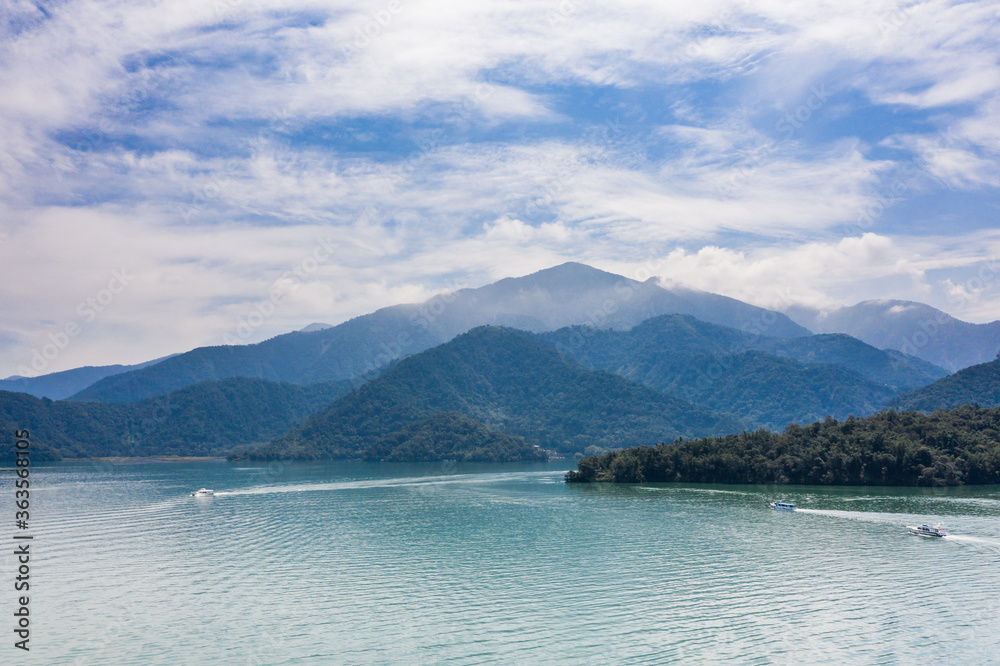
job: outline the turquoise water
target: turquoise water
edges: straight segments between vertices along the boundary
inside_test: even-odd
[[[397,465],[353,463],[273,466],[202,462],[123,464],[66,463],[34,469],[31,658],[12,648],[12,558],[0,558],[0,621],[7,643],[0,645],[1,663],[526,663],[789,662],[878,663],[926,661],[928,644],[949,663],[1000,662],[1000,487],[933,490],[782,488],[723,486],[586,486],[562,484],[563,465]],[[906,535],[905,524],[941,520],[953,536],[932,540]],[[11,477],[0,477],[0,509],[13,515]],[[795,513],[770,511],[766,503],[780,496],[806,509]],[[191,498],[188,493],[205,485],[218,491],[215,498]]]

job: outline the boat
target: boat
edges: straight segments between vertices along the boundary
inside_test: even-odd
[[[947,536],[947,532],[940,523],[932,526],[927,524],[923,524],[918,526],[907,526],[910,534],[927,537],[943,537]]]
[[[782,510],[793,511],[797,508],[796,504],[789,502],[779,501],[775,501],[770,504],[771,507],[776,510]]]
[[[190,494],[195,497],[207,497],[214,496],[214,490],[203,488],[199,490],[191,493]]]

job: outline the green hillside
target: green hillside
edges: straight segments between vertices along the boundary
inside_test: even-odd
[[[831,416],[837,418],[874,413],[899,392],[899,387],[927,384],[944,375],[944,371],[894,352],[883,352],[846,336],[830,335],[788,339],[755,336],[684,316],[676,315],[653,318],[627,331],[604,330],[582,327],[571,327],[537,335],[538,340],[591,368],[609,371],[686,400],[737,416],[751,426],[778,429],[791,422],[806,422]]]
[[[412,462],[447,460],[473,462],[545,461],[547,456],[545,452],[527,443],[523,438],[507,435],[457,413],[440,412],[427,418],[419,420],[392,434],[382,438],[364,452],[364,459],[373,461]]]
[[[4,434],[0,444],[4,446],[15,427],[28,429],[33,443],[44,444],[64,457],[175,455],[186,456],[227,454],[234,445],[266,441],[300,422],[350,389],[349,381],[297,386],[255,379],[233,378],[222,381],[197,384],[155,399],[125,404],[83,403],[39,399],[24,393],[0,392],[0,426]]]
[[[580,460],[577,470],[567,473],[567,481],[721,483],[766,484],[933,486],[1000,483],[1000,408],[986,409],[968,406],[932,414],[883,412],[864,419],[828,420],[806,426],[790,426],[781,434],[763,430],[727,436],[632,448]]]
[[[720,411],[725,410],[742,419],[750,426],[779,430],[789,423],[821,420],[828,416],[843,418],[853,415],[864,416],[875,412],[896,394],[892,390],[861,377],[857,373],[833,365],[807,365],[761,352],[753,351],[737,355],[694,358],[694,365],[702,368],[717,365],[727,369],[708,381],[690,381],[690,373],[643,378],[647,384],[671,394]]]
[[[967,404],[977,404],[983,407],[1000,407],[1000,359],[968,367],[925,387],[902,395],[889,404],[896,409],[930,412],[941,409],[950,409]]]
[[[869,380],[897,391],[905,391],[924,386],[949,374],[946,370],[914,356],[909,356],[898,351],[889,349],[879,349],[850,336],[842,334],[822,334],[802,338],[790,339],[767,337],[758,337],[750,345],[753,349],[762,351],[810,365],[835,365],[854,371]]]
[[[739,421],[608,373],[587,369],[521,332],[495,327],[479,327],[444,344],[403,360],[383,375],[358,388],[268,445],[245,453],[248,457],[266,459],[324,459],[363,456],[371,446],[438,412],[456,412],[509,435],[523,437],[528,443],[569,453],[583,451],[590,445],[606,448],[629,446],[661,436],[661,432],[689,436],[739,431]]]
[[[303,385],[346,380],[372,371],[394,358],[382,348],[394,344],[401,329],[407,333],[400,351],[404,353],[426,348],[441,341],[410,323],[407,310],[398,309],[376,313],[363,321],[359,318],[330,329],[309,333],[292,332],[257,344],[204,347],[166,359],[152,366],[104,378],[71,397],[72,401],[113,403],[136,402],[162,395],[199,383],[237,377],[243,377]]]

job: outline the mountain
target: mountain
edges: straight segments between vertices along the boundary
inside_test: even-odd
[[[683,384],[685,377],[676,377],[664,382],[661,390],[719,411],[725,410],[742,419],[750,426],[780,430],[790,423],[820,420],[826,417],[845,418],[852,415],[864,416],[875,412],[897,394],[892,390],[874,383],[849,370],[831,365],[807,365],[761,352],[753,351],[738,355],[718,357],[711,359],[728,369],[710,382],[696,382],[690,385]]]
[[[0,391],[0,428],[5,438],[16,428],[29,430],[33,442],[43,443],[67,457],[178,455],[224,455],[237,445],[263,442],[277,436],[350,390],[350,382],[298,386],[245,378],[231,378],[223,381],[200,383],[155,399],[125,404],[81,403],[36,398],[27,394]]]
[[[396,432],[382,438],[364,452],[364,459],[387,462],[412,462],[450,460],[475,462],[546,461],[548,455],[539,448],[529,445],[523,438],[511,436],[490,428],[479,422],[457,413],[440,412],[415,422]]]
[[[1000,349],[1000,320],[984,324],[968,323],[955,318],[940,310],[917,302],[894,300],[872,300],[826,312],[797,308],[788,312],[791,317],[816,333],[844,333],[881,349],[894,349],[920,358],[953,372],[969,366],[993,360]]]
[[[895,352],[883,352],[848,336],[826,335],[789,339],[763,337],[707,323],[680,314],[652,318],[626,331],[573,327],[536,335],[537,339],[590,368],[608,371],[711,409],[732,414],[752,426],[779,429],[792,422],[807,422],[830,416],[841,418],[871,414],[902,391],[930,383],[946,374],[942,369]]]
[[[584,324],[602,328],[629,328],[649,318],[665,314],[686,314],[705,321],[739,329],[750,328],[778,337],[797,337],[811,333],[783,315],[719,295],[680,287],[663,288],[653,278],[640,282],[581,264],[571,262],[519,278],[507,278],[481,288],[463,290],[454,294],[454,302],[438,315],[428,311],[431,326],[447,339],[482,324],[506,326],[534,332],[553,330],[566,326]]]
[[[750,346],[755,349],[798,361],[808,365],[836,365],[854,371],[872,381],[898,391],[904,391],[924,386],[947,375],[948,371],[922,359],[893,349],[881,349],[846,334],[820,334],[794,339],[767,338],[759,337]]]
[[[317,363],[326,362],[333,376],[351,375],[353,356],[325,353],[331,345],[351,349],[377,349],[378,334],[354,325],[352,320],[338,328],[338,340],[331,340],[323,335],[329,331],[310,333],[289,333],[256,345],[204,347],[173,357],[151,367],[104,378],[69,399],[80,402],[137,402],[206,381],[217,381],[234,377],[256,378],[276,382],[302,384],[320,383],[327,380],[314,378]]]
[[[508,435],[522,437],[530,444],[569,453],[583,451],[589,446],[609,448],[655,441],[675,436],[740,431],[740,422],[609,373],[587,369],[521,332],[492,326],[477,328],[447,343],[404,359],[380,376],[359,387],[298,426],[263,447],[245,452],[246,457],[257,459],[319,459],[367,457],[368,451],[425,419],[444,412],[457,413]]]
[[[789,426],[782,434],[763,431],[615,451],[579,460],[577,470],[567,473],[566,481],[718,483],[909,486],[945,486],[1000,483],[1000,409],[984,409],[965,406],[952,411],[931,414],[884,412],[862,419],[850,419],[841,422],[831,419],[805,426]]]
[[[299,330],[299,332],[307,333],[319,331],[328,329],[333,327],[333,325],[319,322],[314,322]]]
[[[301,386],[248,378],[230,378],[222,381],[197,384],[135,405],[144,419],[128,444],[140,452],[131,455],[148,455],[151,451],[161,455],[225,455],[236,445],[267,441],[304,420],[350,390],[351,384],[345,381],[323,383]]]
[[[77,393],[97,381],[106,377],[151,366],[164,360],[170,356],[139,364],[129,365],[89,366],[32,377],[15,376],[0,381],[0,390],[26,393],[40,398],[45,397],[55,400],[65,399]]]
[[[575,324],[585,324],[601,327],[628,328],[650,317],[674,313],[688,314],[703,320],[740,329],[759,331],[778,337],[799,337],[810,333],[783,315],[710,293],[678,288],[664,289],[651,280],[639,282],[576,263],[568,263],[519,278],[510,278],[476,289],[465,289],[417,304],[387,307],[328,329],[285,334],[255,345],[204,347],[177,356],[152,367],[102,379],[71,398],[78,401],[131,402],[167,393],[198,382],[241,376],[301,384],[375,376],[378,370],[397,358],[431,348],[480,325],[500,325],[538,332]]]
[[[902,395],[890,403],[891,407],[902,410],[914,410],[928,413],[937,410],[946,410],[969,404],[977,404],[983,407],[1000,407],[1000,358],[989,362],[968,367],[956,373],[915,391]]]

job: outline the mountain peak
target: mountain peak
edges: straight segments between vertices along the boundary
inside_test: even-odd
[[[307,383],[362,377],[399,357],[425,350],[481,325],[494,324],[534,332],[549,331],[569,325],[587,325],[599,328],[627,329],[647,319],[664,314],[685,314],[710,323],[740,329],[748,328],[770,336],[797,337],[809,333],[786,317],[724,296],[688,290],[666,290],[652,281],[640,282],[577,262],[567,262],[522,277],[508,278],[483,287],[464,289],[420,303],[390,306],[315,333],[278,336],[256,345],[201,348],[144,373],[107,377],[76,395],[73,400],[130,401],[161,395],[198,381],[248,376],[295,383]]]
[[[966,322],[932,306],[914,301],[891,299],[870,300],[820,313],[811,321],[811,328],[817,333],[845,333],[881,349],[890,348],[915,356],[953,372],[966,367],[991,360],[996,354],[1000,337],[1000,322],[977,324]]]
[[[314,332],[328,329],[334,326],[329,324],[318,322],[314,322],[299,330],[299,332],[306,333]]]
[[[575,287],[581,289],[605,286],[611,286],[627,279],[619,275],[612,273],[578,262],[567,262],[549,268],[543,269],[522,277],[502,280],[496,284],[510,283],[511,282],[552,289]]]

